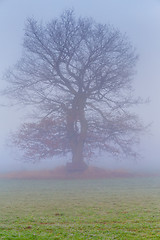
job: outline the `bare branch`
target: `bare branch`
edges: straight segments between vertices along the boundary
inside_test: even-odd
[[[76,18],[73,11],[66,11],[57,19],[55,19],[45,25],[39,23],[33,19],[29,19],[26,25],[24,41],[24,52],[22,58],[13,70],[8,72],[6,78],[8,85],[5,94],[14,99],[16,102],[32,106],[34,110],[34,116],[36,115],[37,122],[25,124],[21,127],[18,133],[14,135],[14,143],[25,151],[27,159],[41,159],[63,153],[72,152],[72,162],[76,165],[83,162],[84,158],[99,149],[118,155],[124,153],[130,155],[134,155],[133,147],[138,141],[137,135],[144,129],[136,115],[130,112],[132,106],[138,105],[142,100],[132,98],[132,82],[135,71],[135,66],[137,59],[135,51],[124,34],[123,35],[116,29],[109,25],[99,24],[91,19],[83,18]]]

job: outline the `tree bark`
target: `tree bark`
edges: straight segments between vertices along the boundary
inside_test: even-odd
[[[72,108],[68,110],[67,119],[67,130],[68,138],[70,143],[72,154],[72,162],[68,164],[67,165],[67,169],[70,171],[82,171],[86,169],[87,168],[87,164],[84,161],[83,151],[84,149],[84,145],[87,133],[87,122],[85,118],[84,104],[84,100],[83,96],[79,96],[81,97],[75,97],[74,102],[73,100]]]

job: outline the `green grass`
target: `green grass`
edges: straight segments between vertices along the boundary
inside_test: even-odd
[[[41,239],[45,240],[52,239],[88,239],[138,239],[160,239],[160,178],[130,178],[128,179],[85,180],[19,180],[0,180],[0,239],[15,239],[20,240],[27,239]]]

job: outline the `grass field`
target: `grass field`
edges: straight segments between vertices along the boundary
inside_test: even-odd
[[[160,239],[160,178],[134,178],[91,180],[4,180],[0,180],[0,239],[17,239],[21,240],[26,239],[88,239],[154,239]]]

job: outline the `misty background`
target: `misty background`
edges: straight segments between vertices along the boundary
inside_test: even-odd
[[[152,123],[148,132],[141,137],[141,142],[137,150],[141,154],[141,158],[134,161],[127,159],[114,160],[106,154],[100,156],[93,159],[93,164],[100,166],[104,166],[107,168],[128,168],[133,170],[160,171],[160,80],[160,1],[158,0],[92,0],[83,0],[79,1],[73,0],[11,0],[0,0],[0,89],[4,89],[5,83],[3,80],[3,76],[7,69],[15,64],[21,58],[25,22],[28,17],[32,17],[37,20],[41,20],[45,23],[58,16],[66,9],[73,8],[77,16],[92,17],[97,22],[110,24],[119,29],[122,33],[126,33],[130,41],[135,48],[139,56],[139,60],[136,68],[137,72],[134,78],[134,82],[135,96],[139,96],[145,99],[150,98],[149,104],[139,106],[133,110],[140,116],[144,124]],[[14,149],[7,147],[10,132],[15,131],[18,127],[25,119],[27,111],[21,109],[17,106],[12,108],[2,106],[7,103],[7,99],[1,97],[0,100],[0,137],[0,172],[16,170],[23,170],[34,169],[51,168],[58,165],[62,165],[65,160],[56,157],[34,165],[30,163],[24,163],[17,160],[19,153]]]

